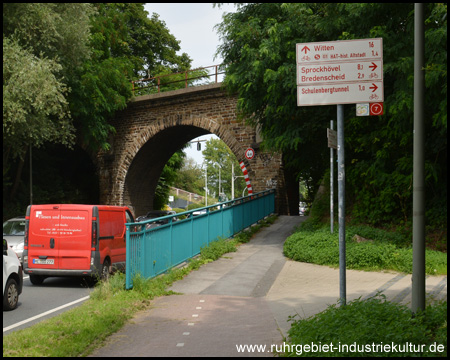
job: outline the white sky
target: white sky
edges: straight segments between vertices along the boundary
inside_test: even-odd
[[[208,66],[221,64],[222,58],[214,58],[215,54],[220,43],[219,36],[214,28],[215,25],[222,22],[222,14],[229,12],[234,12],[236,8],[233,4],[222,4],[221,8],[213,7],[213,3],[145,3],[145,9],[150,15],[157,12],[160,20],[164,21],[170,33],[174,35],[176,39],[180,41],[181,53],[186,52],[192,60],[192,68],[204,67]],[[202,151],[197,151],[197,144],[191,144],[190,149],[186,149],[187,156],[192,158],[199,164],[203,162]],[[214,135],[204,135],[199,139],[209,139],[212,137],[218,138]],[[202,150],[206,149],[204,141],[202,144]]]

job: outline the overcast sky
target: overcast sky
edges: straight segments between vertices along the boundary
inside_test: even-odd
[[[149,14],[156,13],[160,16],[159,19],[165,22],[166,26],[180,43],[181,50],[179,54],[186,52],[192,60],[192,68],[204,67],[208,66],[221,64],[222,58],[214,58],[215,54],[220,43],[219,37],[214,27],[217,24],[222,22],[222,15],[226,12],[234,12],[235,8],[233,4],[223,4],[221,8],[213,7],[213,3],[146,3],[145,9]],[[192,157],[197,163],[201,164],[203,160],[200,150],[198,152],[196,144],[192,144],[190,149],[185,150],[188,157]],[[216,135],[205,135],[200,137],[202,139],[208,139]],[[204,143],[202,143],[202,150],[204,150]]]

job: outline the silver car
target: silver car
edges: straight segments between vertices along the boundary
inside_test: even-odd
[[[8,246],[16,253],[20,261],[22,265],[23,263],[24,238],[25,230],[25,216],[20,216],[8,220],[3,223],[3,238],[7,240]]]

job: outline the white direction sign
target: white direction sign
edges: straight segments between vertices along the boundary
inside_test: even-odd
[[[371,39],[365,39],[349,40],[325,42],[307,43],[301,43],[297,44],[297,64],[304,64],[322,62],[336,62],[362,60],[382,60],[383,56],[383,51],[382,38],[373,38]]]
[[[337,85],[333,84],[305,85],[301,86],[297,86],[298,104],[300,106],[327,105],[334,104],[352,104],[366,102],[383,102],[383,81],[371,81],[373,82],[357,83],[341,83]]]
[[[359,82],[369,80],[382,80],[383,76],[383,62],[379,60],[366,61],[346,62],[335,64],[302,64],[297,65],[297,85],[324,83],[334,82],[333,83],[356,81]]]
[[[297,44],[297,92],[298,106],[324,105],[384,101],[383,82],[383,64],[382,41],[381,37],[372,39],[364,39],[328,42],[306,43]]]

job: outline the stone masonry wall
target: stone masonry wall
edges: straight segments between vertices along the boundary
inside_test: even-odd
[[[287,214],[287,202],[284,178],[280,154],[276,154],[260,152],[258,148],[258,138],[255,129],[242,123],[237,119],[236,108],[237,98],[226,94],[219,84],[213,84],[152,95],[141,96],[134,99],[125,110],[118,113],[113,122],[117,132],[110,140],[111,147],[109,151],[99,153],[97,158],[99,171],[101,203],[113,205],[128,205],[139,215],[147,210],[153,199],[154,192],[161,170],[172,154],[187,142],[198,136],[209,133],[215,134],[228,145],[239,161],[243,160],[247,168],[254,193],[272,188],[277,188],[276,203],[276,211],[281,214]],[[256,147],[256,156],[251,160],[245,159],[244,152],[249,147]]]

